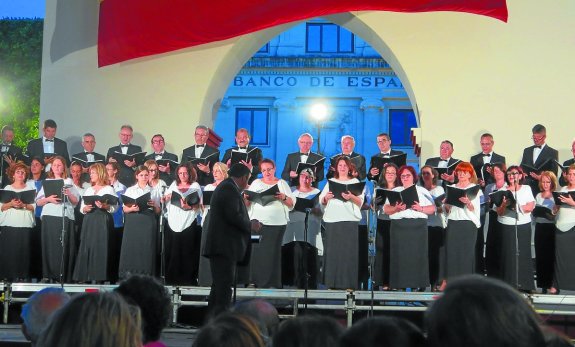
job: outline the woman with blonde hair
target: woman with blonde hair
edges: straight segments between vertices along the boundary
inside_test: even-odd
[[[112,215],[115,211],[117,207],[116,193],[110,184],[105,166],[99,162],[90,166],[89,171],[89,175],[92,186],[86,189],[80,207],[80,212],[85,215],[82,226],[79,252],[73,278],[76,281],[83,282],[90,281],[103,282],[110,279],[109,247],[111,234],[113,227],[113,220]],[[86,199],[93,199],[96,197],[102,201],[95,200],[92,204],[87,204]],[[107,195],[112,197],[108,199],[102,198]]]

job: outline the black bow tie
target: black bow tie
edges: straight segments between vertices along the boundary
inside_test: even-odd
[[[304,153],[300,152],[300,156],[309,156],[309,153]]]
[[[491,153],[486,153],[488,154],[483,154],[483,157],[491,157]]]
[[[534,145],[534,149],[535,148],[541,149],[543,147],[540,145]]]
[[[121,144],[120,147],[123,148],[128,148],[129,146],[129,144],[123,145],[125,144]]]
[[[440,159],[440,162],[448,162],[448,160],[444,159]]]
[[[92,155],[95,153],[93,152],[85,152],[86,155]]]
[[[382,156],[390,156],[390,153],[382,153]]]
[[[54,139],[45,139],[45,142],[54,142]]]
[[[238,147],[238,149],[245,150],[247,150],[247,147]]]
[[[205,144],[201,145],[196,145],[196,148],[204,148],[205,146]]]

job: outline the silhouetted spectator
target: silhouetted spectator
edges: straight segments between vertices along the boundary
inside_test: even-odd
[[[22,308],[21,317],[23,321],[22,326],[22,330],[23,334],[28,341],[30,341],[32,346],[35,346],[39,336],[48,323],[54,312],[60,308],[70,300],[70,296],[61,288],[52,288],[48,287],[37,292],[30,296]]]
[[[273,337],[273,347],[332,347],[337,345],[339,338],[344,329],[339,325],[335,319],[327,316],[315,316],[300,316],[282,322],[277,332]]]
[[[128,303],[136,305],[140,308],[142,318],[143,342],[145,347],[166,347],[163,343],[159,342],[162,330],[168,325],[171,312],[171,302],[169,294],[167,290],[159,281],[152,277],[137,275],[133,275],[126,280],[122,281],[116,290]]]
[[[139,308],[128,305],[117,293],[88,293],[79,295],[73,298],[54,315],[46,328],[41,334],[37,343],[38,347],[142,347]]]
[[[426,343],[425,337],[420,329],[412,323],[404,319],[395,317],[376,317],[364,319],[350,327],[343,335],[340,340],[339,347],[424,347]]]
[[[264,347],[265,345],[260,332],[257,326],[253,320],[247,316],[235,313],[222,313],[215,318],[207,325],[202,328],[198,334],[192,346],[197,347]]]
[[[232,312],[233,312],[245,315],[253,319],[257,325],[265,340],[271,339],[277,330],[279,323],[279,317],[278,312],[274,306],[262,299],[249,299],[247,300],[243,300],[237,303],[233,308]]]

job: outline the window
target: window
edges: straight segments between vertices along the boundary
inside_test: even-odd
[[[351,32],[335,24],[327,23],[307,23],[306,30],[306,53],[354,53],[354,37]]]
[[[244,128],[248,130],[251,138],[250,144],[255,145],[269,145],[269,109],[265,108],[236,108],[236,129]]]
[[[412,109],[389,109],[389,126],[391,139],[394,146],[411,146],[411,128],[417,127],[417,123],[415,117],[415,115]]]
[[[269,53],[269,43],[267,43],[259,49],[256,53],[260,54],[261,53]]]

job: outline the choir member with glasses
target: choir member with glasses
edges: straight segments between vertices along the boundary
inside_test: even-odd
[[[151,140],[151,144],[153,149],[153,153],[148,154],[143,160],[155,160],[158,164],[159,175],[162,180],[168,185],[172,183],[174,179],[174,170],[177,165],[178,161],[178,157],[176,154],[170,153],[165,150],[165,141],[164,137],[160,134],[154,134]],[[164,166],[162,162],[157,162],[160,160],[169,160]]]
[[[219,161],[220,153],[218,149],[207,144],[209,137],[209,129],[203,125],[198,125],[195,129],[194,133],[195,145],[185,148],[182,153],[181,160],[183,162],[189,162],[194,158],[205,159],[206,162],[199,161],[194,167],[198,175],[198,183],[203,187],[213,182],[212,168],[215,163]]]

